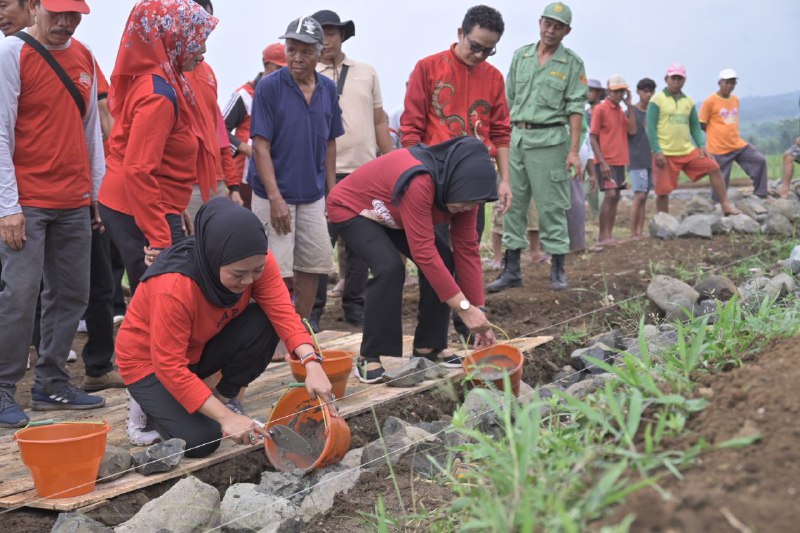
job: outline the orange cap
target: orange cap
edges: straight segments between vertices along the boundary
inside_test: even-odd
[[[279,43],[274,43],[267,46],[262,53],[262,63],[273,63],[282,67],[286,65],[285,48],[283,44]]]

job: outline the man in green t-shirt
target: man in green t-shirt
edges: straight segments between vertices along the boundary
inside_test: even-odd
[[[515,52],[507,80],[506,89],[511,116],[512,130],[510,153],[510,178],[513,197],[510,209],[504,219],[503,243],[505,247],[504,269],[500,276],[487,287],[490,293],[521,286],[520,253],[529,245],[526,233],[529,203],[533,197],[538,211],[541,249],[552,256],[550,280],[553,290],[566,290],[565,255],[570,251],[566,212],[571,203],[570,172],[580,179],[584,176],[579,155],[583,114],[588,94],[584,65],[579,57],[560,43],[571,30],[572,13],[567,5],[557,1],[546,6],[539,21],[540,41],[520,48]]]

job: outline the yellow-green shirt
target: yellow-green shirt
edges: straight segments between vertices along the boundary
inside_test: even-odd
[[[688,155],[697,147],[704,148],[704,138],[693,99],[682,93],[676,98],[665,90],[653,96],[647,108],[646,119],[648,139],[653,153],[661,152],[667,156],[681,156]]]
[[[567,125],[569,115],[578,114],[583,115],[585,103],[588,99],[588,91],[584,65],[580,57],[561,44],[552,57],[543,65],[539,65],[537,53],[538,43],[534,43],[515,50],[506,84],[506,90],[512,123],[519,121],[541,124],[561,123]],[[568,141],[568,131],[566,126],[540,129],[526,130],[527,140],[541,147],[557,145]]]

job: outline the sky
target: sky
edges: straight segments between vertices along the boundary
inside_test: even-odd
[[[632,84],[643,77],[652,77],[661,89],[667,65],[681,61],[688,69],[685,92],[699,102],[716,89],[717,74],[724,68],[734,68],[739,76],[738,96],[766,96],[800,89],[800,62],[796,53],[800,50],[800,1],[796,0],[659,0],[574,0],[566,3],[573,9],[572,31],[563,42],[584,60],[588,77],[606,81],[611,74],[621,74]],[[432,0],[313,0],[300,2],[256,0],[212,0],[220,23],[209,39],[206,60],[214,68],[219,82],[219,99],[223,105],[233,91],[260,71],[260,51],[268,44],[276,41],[293,19],[323,9],[335,10],[343,20],[354,20],[357,34],[343,44],[348,57],[374,65],[380,78],[385,108],[390,113],[402,106],[406,80],[418,59],[445,49],[456,40],[456,33],[467,9],[478,1]],[[75,36],[91,46],[106,74],[110,75],[124,25],[134,0],[87,0],[93,12],[84,18]],[[502,13],[507,28],[490,62],[506,75],[514,50],[538,39],[538,20],[547,2],[524,0],[483,0]]]

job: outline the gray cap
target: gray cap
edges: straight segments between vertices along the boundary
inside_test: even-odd
[[[284,35],[279,36],[282,39],[292,39],[311,44],[323,44],[323,33],[322,26],[313,18],[309,16],[305,16],[297,19],[290,23]]]
[[[589,79],[588,82],[588,88],[593,89],[606,89],[603,85],[599,80],[595,79]]]

